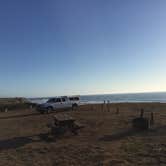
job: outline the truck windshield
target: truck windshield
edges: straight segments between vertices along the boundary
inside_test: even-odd
[[[79,97],[70,97],[69,100],[72,101],[78,101],[79,99]]]
[[[67,100],[64,98],[62,98],[62,102],[65,102]]]
[[[46,102],[48,103],[52,103],[55,102],[55,99],[50,99]]]
[[[55,102],[61,102],[61,99],[59,98],[57,98]]]

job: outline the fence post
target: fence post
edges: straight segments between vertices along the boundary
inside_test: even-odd
[[[117,114],[119,114],[119,108],[117,106],[116,113]]]
[[[34,108],[32,107],[34,106],[30,105],[30,109]]]
[[[153,112],[151,112],[150,125],[154,125],[154,116]]]
[[[8,108],[5,108],[5,112],[8,112]]]
[[[108,99],[107,101],[107,110],[109,113],[109,103],[110,103]]]
[[[93,111],[94,110],[93,107],[93,103],[91,106],[91,110]]]
[[[143,118],[144,113],[144,109],[141,109],[140,117]]]

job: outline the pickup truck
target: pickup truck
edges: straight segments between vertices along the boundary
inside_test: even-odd
[[[41,104],[37,106],[37,111],[39,111],[41,113],[49,113],[58,109],[66,109],[70,108],[74,109],[79,106],[80,101],[78,100],[80,100],[78,96],[69,97],[65,96],[60,97],[51,98],[45,103]]]

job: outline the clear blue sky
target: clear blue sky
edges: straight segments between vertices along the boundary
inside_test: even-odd
[[[115,93],[132,92],[159,91],[166,91],[166,78],[165,74],[166,68],[166,0],[0,0],[0,97],[17,96],[33,97],[38,96],[54,96],[58,95]]]

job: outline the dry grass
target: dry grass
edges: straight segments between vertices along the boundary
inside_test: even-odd
[[[63,136],[56,141],[49,142],[41,137],[41,134],[49,132],[49,130],[46,125],[52,121],[52,116],[57,113],[53,113],[48,115],[40,115],[34,110],[27,110],[29,109],[11,111],[6,113],[0,113],[0,165],[6,165],[11,166],[15,165],[20,166],[24,165],[27,166],[71,166],[108,166],[129,166],[166,165],[166,111],[165,113],[166,104],[152,103],[154,104],[146,103],[133,104],[125,103],[123,104],[112,104],[104,108],[100,105],[93,105],[81,106],[78,110],[65,112],[86,126],[80,132],[78,136],[69,135]],[[140,108],[144,108],[147,112],[145,116],[149,117],[150,111],[155,111],[155,125],[149,131],[137,132],[131,129],[131,120],[139,115]],[[64,110],[57,112],[60,113],[64,113]],[[117,107],[119,110],[119,114],[117,114]]]

